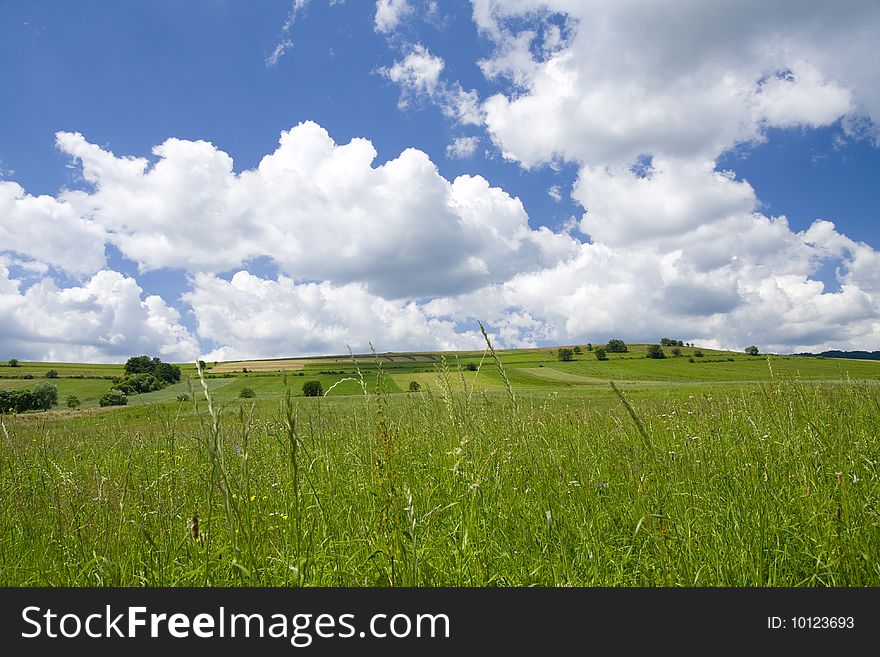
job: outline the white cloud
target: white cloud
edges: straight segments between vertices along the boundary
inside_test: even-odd
[[[279,61],[288,50],[293,47],[293,41],[289,38],[290,32],[294,24],[299,13],[303,11],[308,4],[309,0],[293,0],[284,23],[281,30],[281,35],[271,54],[265,58],[265,64],[267,68],[272,68],[276,67]]]
[[[56,198],[48,196],[31,196],[17,183],[0,181],[0,252],[15,252],[75,274],[90,274],[105,264],[104,245],[104,231],[102,227],[80,216],[76,207],[70,200],[73,196],[69,194]]]
[[[440,76],[446,64],[441,57],[431,54],[423,44],[415,44],[407,47],[406,55],[403,60],[397,61],[389,68],[383,68],[379,70],[381,74],[401,86],[401,95],[398,105],[403,110],[416,101],[428,101],[437,104],[445,116],[459,123],[477,125],[482,124],[482,113],[477,92],[473,90],[465,90],[459,82],[446,82]]]
[[[474,136],[454,138],[451,144],[447,145],[446,150],[446,157],[452,159],[462,159],[471,157],[475,153],[476,149],[480,142],[480,137]]]
[[[374,24],[376,31],[388,33],[394,31],[397,27],[401,20],[412,13],[413,9],[408,0],[377,0]]]
[[[481,63],[487,76],[512,80],[517,89],[488,98],[483,107],[490,136],[508,157],[531,167],[558,157],[595,166],[627,164],[644,152],[664,157],[711,159],[738,142],[760,139],[766,127],[823,126],[859,110],[880,117],[880,73],[870,63],[875,53],[875,35],[880,26],[880,6],[869,3],[799,3],[795,12],[784,3],[702,3],[689,0],[660,4],[651,2],[604,3],[561,0],[505,2],[501,0],[475,0],[474,15],[477,25],[498,44],[494,55]],[[534,50],[543,26],[544,42],[549,31],[554,48]],[[559,24],[565,24],[565,38],[556,36]]]
[[[561,202],[562,198],[562,188],[558,185],[552,185],[547,191],[549,196],[557,203]]]
[[[102,270],[81,286],[61,288],[50,278],[43,278],[23,291],[21,282],[10,276],[9,268],[0,262],[0,342],[5,353],[0,357],[52,361],[97,362],[120,362],[137,353],[155,354],[172,361],[193,361],[199,352],[195,339],[180,323],[180,314],[157,296],[142,297],[142,290],[134,280],[114,271]]]
[[[387,163],[373,167],[376,151],[368,140],[356,139],[345,145],[336,145],[324,129],[308,121],[282,134],[277,151],[264,157],[256,169],[235,174],[231,157],[208,143],[170,139],[153,150],[159,161],[150,168],[143,159],[120,158],[89,143],[79,134],[59,133],[58,146],[81,163],[84,178],[94,184],[94,191],[78,196],[78,207],[108,232],[108,239],[144,271],[166,267],[217,273],[237,268],[253,257],[268,256],[288,275],[298,279],[364,283],[374,292],[390,298],[446,295],[507,278],[524,269],[535,269],[572,251],[576,244],[567,236],[550,236],[530,229],[521,202],[478,177],[463,176],[450,183],[423,152],[411,148]]]
[[[299,284],[285,276],[270,281],[240,270],[227,281],[212,275],[200,274],[195,277],[194,290],[185,296],[198,317],[199,337],[209,339],[222,346],[206,356],[211,360],[266,357],[275,357],[282,354],[313,354],[342,353],[346,344],[356,351],[367,351],[371,341],[379,351],[416,349],[425,350],[476,349],[482,345],[482,336],[474,329],[461,331],[452,322],[427,316],[416,302],[408,301],[389,301],[371,293],[361,284],[353,283],[336,287],[328,282]]]

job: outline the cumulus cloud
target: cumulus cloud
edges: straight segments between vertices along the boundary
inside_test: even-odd
[[[394,31],[403,18],[412,13],[413,9],[408,0],[377,0],[374,22],[375,31],[388,33]]]
[[[493,95],[482,105],[489,134],[505,155],[529,167],[560,158],[593,166],[630,164],[643,152],[666,157],[712,160],[735,143],[761,139],[766,127],[823,126],[858,111],[880,117],[879,73],[869,64],[880,22],[880,7],[870,3],[799,3],[795,12],[785,3],[703,3],[686,0],[661,4],[649,2],[608,3],[561,0],[507,2],[500,0],[475,0],[474,17],[481,30],[496,42],[496,52],[481,64],[488,77],[511,80],[517,90]],[[547,36],[563,32],[566,37],[551,37],[552,49],[541,47]],[[868,57],[861,61],[852,52]]]
[[[411,301],[390,301],[373,294],[362,284],[354,283],[338,286],[326,282],[297,284],[293,279],[281,276],[274,280],[258,277],[240,270],[227,281],[210,274],[200,274],[195,277],[194,290],[186,295],[198,318],[198,335],[222,346],[206,356],[212,360],[226,360],[250,357],[275,357],[281,354],[314,354],[341,353],[346,344],[356,351],[367,351],[371,342],[380,350],[426,350],[477,349],[483,344],[481,335],[475,330],[459,330],[453,322],[426,315],[418,303]]]
[[[451,144],[447,145],[446,150],[446,157],[452,159],[462,159],[471,157],[475,153],[476,149],[480,142],[480,137],[474,136],[455,138]]]
[[[427,314],[463,323],[474,317],[488,321],[506,346],[535,346],[544,342],[603,341],[615,336],[631,341],[658,340],[660,335],[673,335],[707,346],[738,348],[757,343],[765,350],[782,351],[880,345],[880,301],[870,287],[876,280],[877,251],[839,235],[828,222],[819,222],[803,233],[792,233],[784,218],[769,219],[758,215],[736,230],[720,229],[710,237],[721,246],[702,264],[689,250],[699,251],[706,242],[697,241],[677,249],[662,249],[650,243],[615,248],[599,242],[582,245],[577,256],[544,270],[521,274],[504,283],[453,298],[437,299],[424,306]],[[843,254],[841,290],[829,293],[822,282],[811,278],[831,251]],[[870,280],[855,280],[855,271],[868,275]],[[864,257],[866,267],[857,264]]]
[[[569,237],[531,229],[522,202],[478,176],[462,176],[449,183],[424,152],[410,148],[386,164],[372,166],[377,153],[370,142],[360,138],[338,146],[322,127],[308,121],[282,134],[277,151],[264,157],[255,169],[234,173],[232,158],[209,143],[169,139],[153,151],[158,160],[152,168],[141,158],[120,158],[89,143],[79,134],[59,133],[58,146],[81,164],[83,176],[95,189],[78,197],[79,209],[107,231],[108,239],[144,271],[166,267],[217,273],[233,269],[258,256],[270,257],[284,273],[296,279],[327,280],[336,283],[360,282],[388,298],[433,296],[456,293],[507,278],[520,271],[544,266],[571,252],[577,244]]]
[[[17,183],[0,181],[0,252],[14,252],[74,274],[90,274],[105,264],[104,246],[105,236],[103,228],[80,215],[75,203],[71,203],[69,194],[56,198],[44,195],[36,197],[30,195]]]
[[[180,322],[180,313],[154,294],[143,298],[143,291],[133,279],[109,270],[99,271],[81,286],[60,288],[52,278],[44,278],[24,289],[20,281],[11,276],[9,268],[0,262],[0,340],[4,353],[0,357],[50,361],[98,362],[120,362],[135,354],[156,354],[173,361],[193,361],[199,352],[196,340]]]
[[[473,90],[465,90],[459,82],[447,82],[440,77],[446,63],[441,57],[431,54],[423,44],[414,44],[407,47],[407,52],[404,58],[391,66],[379,69],[381,74],[401,87],[401,94],[398,106],[402,109],[409,107],[413,102],[424,101],[437,104],[445,116],[459,123],[477,125],[482,124],[482,115],[477,92]]]

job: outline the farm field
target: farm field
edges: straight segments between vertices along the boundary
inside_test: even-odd
[[[602,362],[586,351],[563,363],[552,348],[498,352],[499,366],[490,352],[399,354],[209,364],[201,381],[194,365],[182,365],[183,381],[151,393],[130,396],[127,407],[97,407],[123,366],[23,363],[17,368],[0,367],[0,389],[32,386],[56,369],[60,404],[47,412],[3,416],[0,462],[0,583],[6,586],[300,586],[880,586],[880,362],[741,354],[683,347],[680,358],[646,359],[644,345],[632,345]],[[326,397],[303,398],[303,382],[319,380]],[[69,393],[83,401],[76,411],[63,407]]]

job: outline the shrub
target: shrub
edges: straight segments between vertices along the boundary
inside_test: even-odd
[[[114,388],[128,395],[152,392],[164,388],[166,383],[161,381],[153,375],[148,373],[138,373],[140,374],[127,375],[114,380]]]
[[[689,357],[688,362],[690,363],[694,363],[696,362],[694,358],[693,357]]]
[[[35,377],[31,374],[29,373],[21,376],[21,379],[24,379],[31,380]]]
[[[67,395],[66,402],[66,406],[71,409],[75,409],[81,405],[79,398],[75,395]]]
[[[582,350],[580,346],[579,345],[575,345],[573,348],[574,355],[575,354],[581,354],[582,352]]]
[[[558,360],[565,362],[572,361],[573,359],[573,350],[569,348],[559,348],[557,355]]]
[[[202,360],[198,360],[198,367],[203,370],[206,370],[207,368],[207,364]]]
[[[309,397],[317,397],[323,395],[323,388],[319,380],[311,380],[304,382],[302,389],[304,396]]]
[[[408,388],[410,392],[419,392],[421,387],[419,383],[414,380],[409,382],[409,384]]]
[[[704,355],[702,351],[700,350],[696,350],[693,352],[693,356],[695,357],[702,358]]]
[[[662,349],[660,345],[657,344],[647,345],[646,353],[646,357],[650,359],[660,359],[665,358],[665,354]]]
[[[594,352],[597,360],[602,361],[608,360],[605,348],[601,347],[597,347]]]
[[[751,345],[745,349],[745,353],[751,356],[755,356],[759,355],[759,351],[757,347],[755,345]]]
[[[59,377],[59,375],[58,371],[54,369],[50,369],[44,374],[45,378],[47,378],[54,379]]]
[[[13,368],[21,366],[18,360],[14,358],[12,358],[8,360],[8,366]]]
[[[671,351],[672,355],[675,357],[680,357],[682,354],[682,349],[678,347],[674,347]]]
[[[593,351],[593,347],[592,343],[588,343],[586,349],[587,347],[587,351]]]
[[[35,410],[47,410],[53,405],[57,403],[58,397],[58,390],[55,385],[47,382],[40,382],[34,386],[32,393],[32,408]]]
[[[122,406],[127,405],[128,401],[125,393],[118,389],[110,388],[99,400],[99,404],[101,407],[112,406]]]
[[[248,374],[247,373],[250,371],[245,367],[243,368],[242,369],[242,373]]]
[[[185,394],[181,394],[177,395],[176,400],[179,402],[187,402],[191,401],[189,395]]]
[[[610,339],[606,347],[607,352],[614,353],[622,353],[628,351],[628,347],[622,340],[618,339]]]
[[[256,393],[252,388],[248,387],[243,387],[239,394],[239,398],[248,399],[256,397]]]
[[[21,413],[33,409],[33,396],[31,390],[19,389],[14,389],[10,390],[0,390],[0,413]]]
[[[478,368],[476,363],[468,363],[465,368],[469,371],[477,371]]]

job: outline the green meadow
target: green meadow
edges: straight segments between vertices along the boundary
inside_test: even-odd
[[[18,368],[0,367],[0,389],[34,386],[54,368],[60,403],[49,411],[2,416],[0,459],[0,584],[10,586],[880,586],[880,362],[759,355],[682,347],[680,357],[646,359],[644,345],[629,345],[629,351],[601,361],[585,349],[570,362],[559,361],[555,349],[457,353],[383,354],[310,359],[208,364],[201,379],[194,365],[182,365],[183,382],[131,398],[127,406],[99,408],[98,402],[123,366],[22,362]],[[319,380],[324,396],[303,397],[303,382]],[[76,395],[82,403],[75,411],[64,407],[67,395]]]

